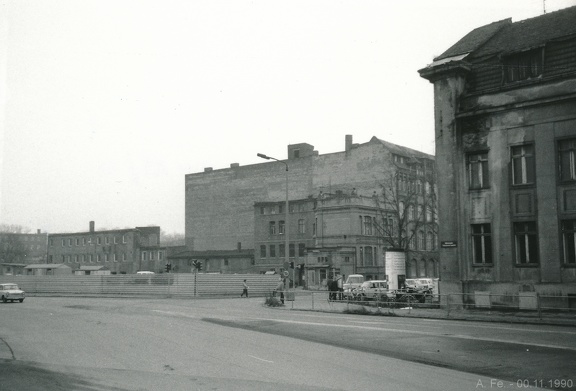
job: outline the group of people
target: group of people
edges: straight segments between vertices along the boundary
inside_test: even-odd
[[[277,293],[279,293],[282,304],[284,304],[284,300],[285,281],[281,278],[280,278],[278,283],[273,292],[273,296],[275,297]],[[245,278],[243,281],[243,289],[242,293],[240,297],[248,297],[248,291],[249,287]]]
[[[329,280],[327,284],[329,292],[329,300],[342,300],[343,298],[343,293],[344,275],[339,275],[333,280]]]

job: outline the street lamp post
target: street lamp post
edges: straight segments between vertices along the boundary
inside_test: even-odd
[[[265,155],[266,154],[257,153],[258,157],[268,160],[274,160],[279,162],[285,165],[286,176],[285,193],[285,265],[288,270],[290,265],[289,256],[289,197],[288,176],[289,168],[287,163],[276,158]],[[289,284],[285,289],[288,294]],[[293,278],[294,280],[294,273]],[[288,297],[285,298],[288,299]]]

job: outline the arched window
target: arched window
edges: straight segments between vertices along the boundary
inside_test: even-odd
[[[426,277],[426,261],[425,259],[421,259],[419,263],[419,277]]]
[[[431,250],[434,249],[433,244],[433,233],[429,231],[426,235],[426,248],[427,250]]]
[[[418,237],[417,235],[418,241],[418,249],[422,250],[426,250],[425,235],[423,231],[418,231]]]
[[[409,269],[407,275],[411,278],[416,278],[418,275],[417,264],[417,260],[415,259],[411,259],[409,263]]]

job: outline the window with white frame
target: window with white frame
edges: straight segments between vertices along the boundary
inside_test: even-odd
[[[561,181],[576,181],[576,138],[571,139],[561,140],[558,143],[559,176]]]
[[[527,145],[515,146],[511,148],[512,181],[513,185],[531,184],[535,182],[534,152],[534,147],[531,143]]]
[[[484,189],[489,187],[488,166],[488,153],[484,152],[480,153],[474,153],[467,156],[468,169],[469,189]]]
[[[492,243],[491,224],[471,224],[472,236],[472,247],[473,263],[477,265],[490,264],[492,263]]]
[[[516,222],[514,224],[515,256],[517,265],[523,265],[538,264],[539,260],[538,253],[538,239],[536,226],[536,222]]]
[[[563,250],[564,260],[564,264],[569,265],[576,265],[576,218],[571,220],[565,220],[561,222],[562,236]]]
[[[372,218],[369,216],[365,216],[364,219],[364,234],[367,235],[371,235],[373,234],[372,223]]]
[[[298,233],[300,234],[304,234],[305,232],[305,220],[303,219],[299,219],[298,222]]]
[[[275,235],[276,233],[276,225],[275,221],[270,221],[269,224],[269,234],[271,235]]]

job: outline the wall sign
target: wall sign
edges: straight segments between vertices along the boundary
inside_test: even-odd
[[[457,246],[457,241],[442,241],[441,243],[441,247],[444,248],[456,248]]]

